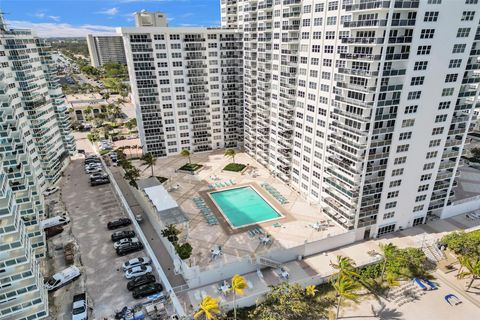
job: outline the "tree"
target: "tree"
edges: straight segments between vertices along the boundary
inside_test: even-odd
[[[203,299],[199,306],[199,310],[194,314],[194,318],[196,319],[203,316],[205,320],[209,320],[216,319],[217,316],[221,314],[220,308],[218,302],[219,300],[207,295]]]
[[[167,238],[171,243],[176,243],[178,240],[178,236],[181,232],[182,231],[178,230],[174,224],[169,224],[165,229],[161,230],[161,234],[162,236]]]
[[[257,304],[255,308],[249,312],[248,319],[263,320],[281,320],[316,319],[321,319],[327,317],[328,309],[334,305],[335,301],[332,297],[318,295],[314,297],[307,297],[304,288],[298,284],[291,284],[284,282],[271,288]]]
[[[236,298],[237,294],[239,295],[243,295],[244,291],[247,287],[247,283],[245,278],[237,274],[236,274],[232,277],[231,282],[231,289],[233,292],[234,296],[233,301],[234,319],[236,320],[237,318],[237,313]]]
[[[155,176],[154,175],[154,167],[157,159],[153,155],[152,153],[146,153],[146,154],[142,156],[143,164],[144,165],[146,166],[146,169],[151,168],[151,177]]]
[[[306,286],[305,291],[306,295],[310,297],[314,297],[318,291],[319,290],[317,290],[315,285],[308,285],[310,286]]]
[[[181,245],[177,244],[174,244],[175,249],[179,257],[183,260],[188,259],[191,255],[193,249],[191,245],[187,242]]]
[[[125,124],[125,127],[131,131],[133,129],[137,126],[137,122],[135,118],[131,118],[133,119],[129,119]]]
[[[232,158],[232,162],[235,163],[235,157],[236,153],[234,149],[226,149],[224,153],[224,156],[227,157]]]
[[[474,281],[480,279],[480,259],[478,256],[474,257],[464,256],[460,256],[459,255],[458,260],[461,266],[466,269],[466,271],[460,272],[457,276],[457,278],[462,279],[469,277],[471,277],[471,280],[468,285],[466,289],[467,292],[471,287]]]
[[[132,152],[131,151],[132,147],[128,145],[126,145],[122,147],[125,151],[126,149],[130,150],[129,154],[130,152],[130,158],[132,158]]]
[[[389,244],[380,244],[379,247],[382,252],[383,260],[383,261],[381,276],[382,281],[384,278],[385,271],[387,264],[388,259],[393,255],[397,248],[396,247],[396,246],[391,243],[387,243]]]
[[[189,158],[188,159],[188,164],[191,164],[191,155],[189,151],[190,150],[184,149],[182,149],[180,153],[181,156]]]
[[[354,261],[351,258],[343,256],[337,256],[337,264],[330,262],[330,266],[339,271],[331,276],[334,278],[342,276],[345,276],[352,279],[358,279],[360,276],[356,269]]]
[[[472,148],[470,151],[474,159],[475,158],[476,160],[480,160],[480,148],[476,147],[477,148]]]
[[[137,168],[133,167],[132,167],[125,172],[124,177],[127,181],[128,180],[130,185],[138,189],[138,185],[137,185],[136,181],[140,176],[140,172]]]
[[[356,293],[360,288],[360,284],[354,280],[350,278],[345,275],[339,275],[333,282],[332,280],[332,285],[335,290],[337,294],[337,298],[336,319],[338,319],[341,304],[343,300],[350,300],[358,303],[358,294]]]

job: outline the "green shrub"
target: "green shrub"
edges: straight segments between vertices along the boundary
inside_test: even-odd
[[[179,168],[179,170],[188,171],[192,172],[195,171],[199,170],[203,165],[192,163],[188,163]]]
[[[175,247],[177,253],[179,257],[183,260],[188,259],[191,255],[193,249],[191,245],[188,242],[181,245],[176,244]]]
[[[242,171],[246,166],[247,165],[236,163],[231,163],[227,165],[226,165],[223,170],[227,171],[238,172]]]
[[[444,236],[440,241],[441,244],[445,244],[453,251],[457,254],[466,255],[480,255],[480,229],[472,232],[466,233],[464,231],[456,232],[451,233]]]

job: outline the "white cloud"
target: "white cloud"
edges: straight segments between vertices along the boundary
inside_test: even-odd
[[[84,37],[88,34],[115,34],[115,27],[100,25],[86,25],[74,26],[70,24],[62,23],[34,23],[29,21],[9,20],[8,19],[7,23],[10,28],[31,29],[40,37]]]
[[[118,14],[119,11],[118,8],[114,7],[112,8],[107,9],[100,11],[99,11],[95,13],[108,15],[110,16],[113,16],[117,14]]]
[[[49,18],[53,20],[58,22],[59,20],[60,22],[60,16],[48,16]]]
[[[37,11],[34,15],[35,17],[40,18],[44,18],[46,15],[44,11]]]

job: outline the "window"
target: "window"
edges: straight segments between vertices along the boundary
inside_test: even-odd
[[[315,12],[323,12],[324,10],[324,3],[319,3],[315,5]]]
[[[391,233],[395,231],[395,224],[391,224],[393,225],[384,226],[379,228],[377,234],[377,236],[380,236],[386,234]]]
[[[332,1],[328,3],[328,11],[338,10],[338,1]]]
[[[426,159],[429,159],[434,158],[438,155],[438,151],[430,151],[432,152],[428,152],[426,155]]]
[[[387,195],[387,199],[398,197],[399,193],[399,191],[391,191],[393,192],[389,192]]]
[[[464,52],[466,48],[466,44],[455,44],[453,48],[452,53],[462,53]]]
[[[424,184],[418,187],[418,192],[427,191],[428,189],[429,184]]]
[[[306,13],[310,13],[311,11],[311,5],[305,5],[303,9],[303,12]]]
[[[395,181],[391,181],[389,185],[390,188],[395,187],[397,187],[401,185],[401,181],[403,180],[393,180]]]
[[[423,46],[418,46],[417,51],[417,55],[425,55],[430,54],[431,48],[431,46],[429,45],[425,45]]]
[[[313,32],[313,39],[321,39],[321,32]]]
[[[423,85],[425,76],[420,76],[422,77],[413,77],[411,80],[411,84],[409,85],[414,86],[419,85]]]
[[[471,28],[459,28],[457,31],[457,38],[459,38],[468,37],[470,32]]]
[[[431,11],[427,11],[426,13],[425,11],[424,22],[434,22],[438,20],[438,18],[439,12]]]
[[[323,22],[323,18],[319,17],[321,18],[314,18],[314,26],[322,26]]]
[[[429,143],[429,147],[435,147],[440,146],[441,140],[442,139],[433,139],[435,140],[431,140]]]
[[[445,102],[440,102],[438,108],[438,110],[442,110],[449,109],[451,102],[452,101],[443,101]]]
[[[435,123],[444,122],[445,122],[447,118],[447,114],[442,114],[444,115],[437,115],[435,119]]]
[[[408,106],[406,107],[404,112],[405,114],[409,114],[416,113],[418,108],[418,105],[411,105],[413,106]]]
[[[454,88],[444,88],[442,91],[442,96],[452,96],[454,91]]]
[[[393,218],[395,213],[393,212],[387,212],[389,213],[385,213],[383,217],[383,219],[388,219]]]
[[[409,92],[407,98],[408,100],[412,100],[419,99],[421,95],[421,91],[412,91],[414,92]]]
[[[403,168],[399,168],[401,169],[396,169],[392,170],[392,176],[398,176],[403,174],[404,170]]]
[[[408,157],[405,156],[401,157],[395,158],[394,163],[396,165],[405,163],[407,158]]]
[[[419,195],[421,196],[417,196],[415,200],[415,202],[420,202],[426,200],[426,195]]]
[[[423,181],[430,180],[432,176],[431,172],[430,174],[425,174],[421,176],[420,181]],[[428,189],[428,185],[427,184],[427,188],[426,190]]]
[[[442,0],[427,0],[429,1],[426,3],[430,4],[434,4],[432,5],[437,4],[441,4]]]
[[[336,25],[336,23],[337,17],[335,16],[331,16],[333,17],[327,17],[327,25]]]
[[[461,21],[472,21],[474,17],[475,13],[475,11],[463,11]]]
[[[423,39],[429,39],[433,38],[435,31],[435,29],[422,29],[421,32],[420,38]]]
[[[303,25],[303,27],[307,27],[310,26],[310,19],[303,19],[302,23]]]
[[[451,59],[449,63],[449,68],[459,68],[461,64],[462,60],[463,59]]]
[[[447,74],[445,80],[446,83],[455,82],[457,81],[458,75],[459,74]]]
[[[404,133],[400,133],[399,138],[399,140],[407,140],[411,138],[412,134],[412,132],[402,132]]]
[[[397,153],[403,152],[407,152],[409,149],[409,144],[403,144],[405,145],[401,145],[397,146]]]
[[[396,201],[393,201],[385,204],[385,209],[389,209],[394,208],[396,207],[397,203]]]
[[[414,67],[414,71],[425,70],[427,69],[428,61],[416,61]]]
[[[180,35],[176,34],[171,34],[170,36],[170,40],[180,40]]]
[[[424,205],[418,205],[420,206],[416,206],[413,208],[413,212],[415,212],[422,211],[424,207]]]
[[[432,135],[435,135],[442,134],[444,130],[444,127],[436,127],[438,128],[434,128],[432,131]]]
[[[408,127],[412,127],[414,125],[415,121],[415,119],[404,119],[402,122],[402,128]]]

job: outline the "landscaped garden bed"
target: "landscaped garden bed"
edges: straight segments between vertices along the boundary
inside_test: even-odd
[[[238,163],[231,163],[227,165],[223,168],[224,171],[239,172],[240,172],[246,168],[246,165]]]
[[[203,167],[203,165],[192,163],[187,163],[178,169],[178,170],[183,171],[194,172],[198,170]]]

